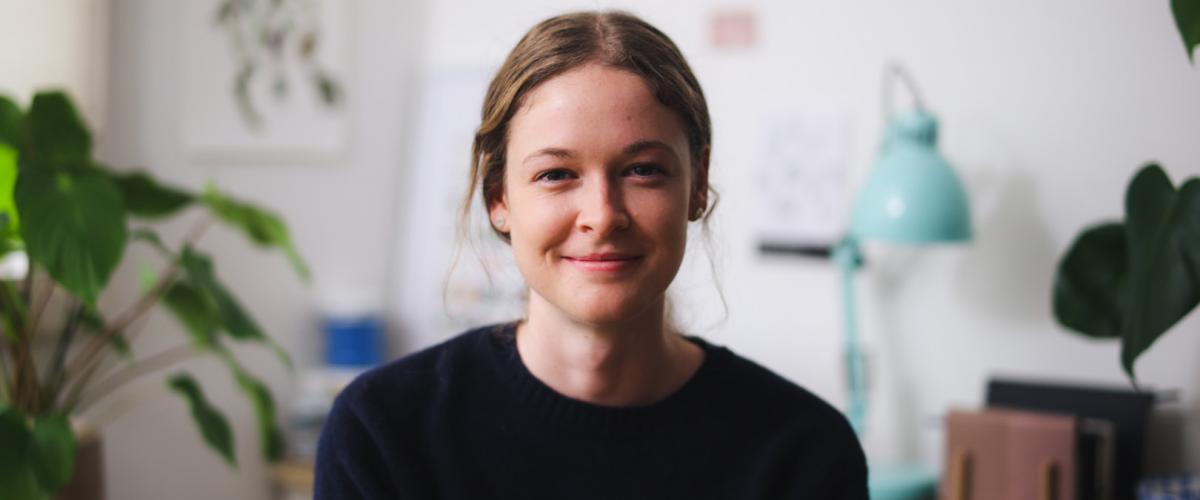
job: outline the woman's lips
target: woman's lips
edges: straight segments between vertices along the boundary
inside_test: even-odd
[[[618,254],[599,254],[583,256],[571,257],[564,256],[563,259],[579,269],[592,272],[617,272],[626,270],[635,266],[640,261],[641,256]]]

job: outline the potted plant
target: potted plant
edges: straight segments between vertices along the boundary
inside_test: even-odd
[[[292,244],[285,224],[270,211],[230,197],[210,185],[201,194],[162,184],[144,172],[116,171],[93,158],[91,135],[68,96],[60,92],[37,93],[27,110],[0,96],[0,255],[18,262],[27,257],[27,271],[0,277],[0,444],[0,499],[46,499],[72,481],[77,444],[70,420],[84,406],[99,401],[129,381],[195,354],[214,354],[226,364],[256,412],[262,454],[271,462],[282,458],[284,443],[270,389],[239,362],[230,346],[231,342],[252,342],[269,346],[289,368],[288,355],[265,334],[216,275],[212,259],[194,245],[212,220],[231,225],[257,245],[282,250],[301,277],[307,280],[308,271]],[[207,400],[199,382],[186,371],[169,375],[166,385],[186,402],[204,441],[232,466],[236,464],[231,427],[222,413]],[[140,271],[143,293],[132,303],[110,315],[96,304],[128,247],[133,244],[147,244],[164,258],[161,271]],[[173,350],[139,358],[132,356],[128,347],[139,334],[136,321],[160,303],[180,321],[191,342]],[[177,244],[165,243],[148,224],[178,215],[189,206],[204,207],[205,217]],[[52,326],[47,305],[55,295],[65,305],[65,318]]]

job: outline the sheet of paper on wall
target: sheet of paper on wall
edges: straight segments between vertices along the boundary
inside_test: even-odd
[[[479,125],[479,112],[492,72],[485,68],[435,68],[427,73],[421,86],[410,138],[403,142],[411,148],[405,162],[411,166],[406,173],[398,208],[401,227],[396,244],[401,254],[393,288],[399,299],[396,307],[402,329],[418,343],[431,341],[471,326],[516,318],[521,310],[521,281],[508,277],[514,266],[509,248],[492,234],[480,207],[475,207],[468,241],[456,242],[462,197],[467,185],[470,153],[475,128]]]
[[[848,202],[845,184],[849,152],[849,121],[845,113],[833,111],[808,111],[780,114],[768,118],[764,135],[763,155],[756,172],[756,191],[755,232],[760,244],[791,246],[826,246],[834,244],[843,234],[846,223]]]

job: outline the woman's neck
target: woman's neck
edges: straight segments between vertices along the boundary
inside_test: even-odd
[[[573,321],[531,291],[529,318],[518,326],[516,341],[518,350],[525,365],[534,376],[559,393],[572,398],[604,406],[640,406],[660,401],[682,387],[702,363],[704,355],[700,348],[675,333],[666,331],[664,321],[664,303],[660,301],[636,317],[618,324],[604,325],[588,325]]]

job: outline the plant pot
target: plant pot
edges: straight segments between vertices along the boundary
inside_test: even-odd
[[[103,453],[101,436],[96,429],[76,419],[72,419],[72,423],[76,436],[76,453],[74,471],[70,483],[57,494],[56,500],[105,500]]]

